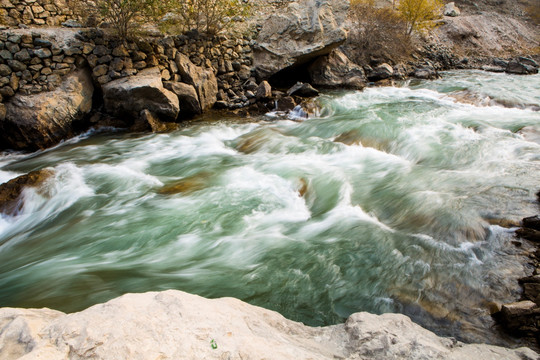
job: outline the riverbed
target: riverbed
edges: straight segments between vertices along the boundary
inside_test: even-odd
[[[177,289],[209,297],[231,296],[282,313],[285,317],[315,326],[342,323],[351,312],[366,311],[376,313],[401,312],[434,332],[463,340],[513,346],[514,341],[498,331],[489,314],[490,303],[510,302],[520,297],[517,278],[530,274],[524,249],[513,245],[514,229],[494,225],[505,219],[515,221],[538,212],[534,193],[540,189],[540,76],[516,76],[475,71],[445,72],[441,80],[404,82],[395,87],[374,87],[355,92],[335,91],[319,96],[319,109],[306,118],[276,113],[245,119],[202,119],[169,134],[129,134],[119,131],[89,132],[51,149],[30,154],[3,154],[0,158],[0,183],[38,168],[52,167],[56,175],[40,190],[26,190],[23,210],[15,216],[0,216],[0,306],[23,307],[49,307],[71,313],[126,293]]]

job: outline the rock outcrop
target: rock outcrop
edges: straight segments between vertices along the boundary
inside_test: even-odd
[[[310,65],[308,69],[311,79],[313,85],[331,88],[344,87],[344,88],[361,89],[366,85],[364,70],[359,66],[350,61],[344,53],[336,49],[329,54],[318,58],[314,63]]]
[[[93,85],[90,75],[86,70],[79,70],[66,76],[58,88],[53,91],[30,95],[17,94],[5,103],[5,117],[0,118],[0,142],[7,148],[22,150],[36,150],[45,148],[56,144],[62,140],[74,135],[77,123],[85,118],[92,108]]]
[[[539,65],[533,60],[528,58],[523,57],[519,57],[508,62],[505,71],[510,74],[527,75],[539,73],[538,72]]]
[[[262,28],[256,40],[258,45],[254,48],[253,57],[255,72],[258,78],[266,79],[284,69],[293,66],[303,64],[319,56],[326,55],[346,40],[346,32],[344,26],[349,4],[347,0],[301,0],[290,3],[288,7],[279,12],[272,14],[262,22]]]
[[[133,76],[119,79],[109,82],[102,87],[103,91],[104,106],[108,113],[119,117],[128,117],[137,118],[142,110],[146,109],[160,118],[170,121],[174,121],[178,116],[180,110],[178,97],[172,92],[164,88],[162,83],[161,74],[158,67],[141,70],[136,76]]]
[[[345,324],[314,328],[286,319],[278,313],[253,306],[232,298],[208,299],[174,290],[141,294],[128,294],[103,304],[93,306],[81,312],[68,315],[48,309],[24,309],[0,308],[0,358],[5,359],[128,359],[264,359],[418,359],[503,359],[507,360],[538,359],[538,354],[527,348],[509,349],[487,345],[467,345],[451,339],[441,338],[415,324],[407,316],[396,314],[375,315],[367,313],[352,314]]]

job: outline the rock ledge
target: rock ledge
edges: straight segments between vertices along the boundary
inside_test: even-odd
[[[211,300],[175,290],[139,294],[127,294],[103,304],[96,305],[78,313],[69,314],[47,309],[26,309],[0,308],[0,359],[244,359],[463,359],[539,359],[539,355],[527,348],[509,349],[494,346],[473,344],[467,345],[448,338],[441,338],[415,324],[407,316],[396,314],[375,315],[367,313],[352,314],[345,324],[314,328],[286,319],[278,313],[247,304],[237,299],[225,298]]]

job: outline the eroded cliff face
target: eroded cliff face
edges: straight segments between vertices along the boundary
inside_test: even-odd
[[[234,298],[208,299],[175,290],[139,294],[127,294],[103,304],[93,306],[79,313],[67,314],[47,309],[24,309],[0,308],[0,359],[162,359],[343,359],[472,359],[539,359],[538,354],[526,348],[512,350],[488,345],[464,344],[448,338],[441,338],[413,323],[408,317],[398,314],[375,315],[367,313],[352,314],[345,324],[314,328],[287,319],[275,312],[247,304]]]

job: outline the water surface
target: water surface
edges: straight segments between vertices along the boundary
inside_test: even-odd
[[[523,77],[477,72],[449,72],[439,81],[414,81],[399,87],[370,88],[360,92],[338,92],[321,96],[321,113],[303,121],[273,115],[245,121],[201,122],[169,134],[89,134],[45,151],[27,155],[5,155],[0,158],[0,183],[35,169],[50,167],[57,172],[44,191],[26,190],[24,207],[20,215],[0,217],[0,306],[49,307],[72,313],[128,292],[178,289],[208,297],[232,296],[282,313],[286,317],[312,325],[336,324],[357,311],[404,313],[435,332],[469,341],[508,344],[509,340],[495,329],[488,310],[490,302],[508,302],[519,298],[517,278],[530,273],[523,250],[512,245],[513,230],[489,224],[496,219],[516,220],[539,211],[533,195],[540,187],[540,146],[536,139],[540,129],[540,76]]]

